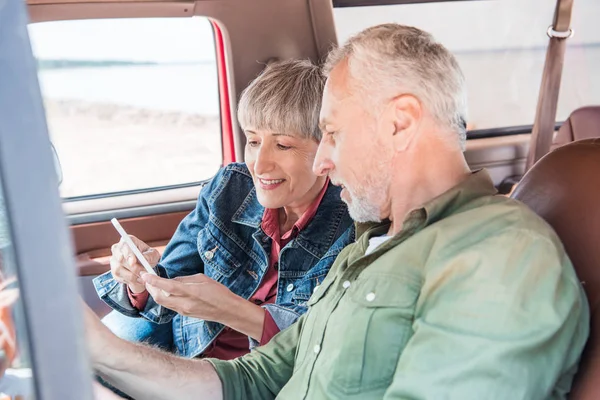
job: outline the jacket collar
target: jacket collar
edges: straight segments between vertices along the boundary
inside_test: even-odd
[[[336,235],[340,224],[345,216],[349,218],[346,205],[343,202],[340,197],[341,188],[328,183],[328,187],[313,218],[304,229],[300,231],[296,239],[291,242],[290,246],[303,248],[314,256],[320,259],[326,254],[336,240],[338,235]],[[257,198],[256,189],[253,187],[244,200],[242,204],[234,214],[231,221],[240,224],[255,228],[260,229],[264,211],[264,207],[259,203]]]

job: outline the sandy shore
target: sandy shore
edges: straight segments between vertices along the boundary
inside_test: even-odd
[[[221,162],[221,133],[218,115],[201,115],[143,109],[127,106],[67,100],[46,100],[45,105],[50,135],[58,153],[63,171],[63,182],[60,189],[62,197],[71,197],[192,182],[209,178],[216,172]]]

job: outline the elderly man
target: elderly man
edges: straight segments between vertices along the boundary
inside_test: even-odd
[[[567,255],[553,230],[519,202],[497,195],[486,171],[470,172],[462,153],[465,140],[466,99],[463,76],[454,57],[428,34],[415,28],[389,24],[366,29],[330,55],[325,70],[328,77],[321,114],[323,135],[313,169],[344,188],[341,195],[358,225],[357,242],[347,247],[338,257],[329,274],[308,302],[310,309],[296,324],[276,335],[270,343],[234,361],[186,360],[135,344],[123,342],[110,334],[89,311],[87,315],[94,366],[105,378],[137,399],[342,399],[534,399],[563,398],[569,390],[588,334],[589,313],[586,299]],[[161,289],[177,296],[176,284],[153,276],[143,275],[150,293],[158,296]]]

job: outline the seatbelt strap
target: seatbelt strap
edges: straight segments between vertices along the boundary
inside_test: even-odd
[[[574,0],[557,0],[553,23],[548,29],[547,33],[550,38],[547,50],[544,68],[535,117],[526,168],[527,170],[542,157],[549,152],[553,139],[555,129],[557,106],[566,46],[566,40],[574,34],[570,26],[572,10]]]

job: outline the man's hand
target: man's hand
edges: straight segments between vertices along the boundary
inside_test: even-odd
[[[146,272],[143,266],[141,265],[128,245],[122,240],[111,247],[112,256],[110,260],[111,272],[115,280],[121,283],[128,285],[130,289],[133,293],[140,293],[146,290],[140,278],[142,272]],[[153,267],[160,261],[160,253],[155,249],[150,247],[145,243],[134,236],[130,235],[131,239],[152,267]]]
[[[190,360],[147,346],[122,340],[113,334],[98,318],[84,302],[84,317],[87,339],[93,365],[96,372],[108,382],[134,398],[145,399],[162,399],[167,400],[196,399],[200,392],[203,399],[222,400],[222,390],[220,380],[211,364],[203,360]],[[96,386],[96,395],[99,400],[114,400],[118,398]]]
[[[81,301],[84,314],[84,321],[88,348],[93,365],[95,364],[104,356],[106,356],[108,350],[112,344],[111,343],[117,338],[100,320],[84,301]]]
[[[247,301],[232,293],[227,287],[202,274],[199,274],[171,279],[166,279],[143,272],[142,279],[146,284],[146,288],[157,303],[182,315],[211,321],[222,322],[228,319],[234,312],[236,305]],[[164,292],[170,293],[169,297],[165,296]]]

